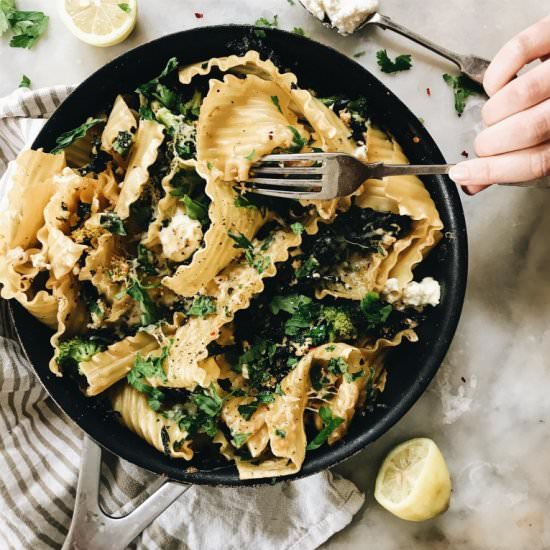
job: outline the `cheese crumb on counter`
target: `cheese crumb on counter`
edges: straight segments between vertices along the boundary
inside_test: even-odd
[[[302,4],[318,19],[323,20],[327,17],[333,26],[342,34],[351,34],[371,15],[377,11],[379,5],[378,0],[302,0]]]
[[[199,221],[191,219],[182,209],[178,208],[170,221],[170,223],[159,232],[160,239],[164,256],[176,262],[181,262],[187,259],[200,247],[203,237],[202,227]]]

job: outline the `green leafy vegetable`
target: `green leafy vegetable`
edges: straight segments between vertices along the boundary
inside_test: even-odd
[[[84,138],[89,130],[93,127],[105,121],[103,119],[93,118],[89,118],[86,122],[79,126],[60,135],[56,140],[56,146],[51,150],[51,154],[55,154],[66,148],[79,139]]]
[[[303,28],[299,27],[294,27],[292,31],[293,33],[298,35],[301,36],[306,36],[306,34]]]
[[[11,39],[9,44],[11,47],[30,48],[36,43],[46,30],[48,25],[49,17],[42,12],[36,11],[22,11],[16,10],[13,2],[3,0],[0,4],[0,12],[3,14],[0,17],[0,35],[7,30],[6,23],[14,34]]]
[[[156,356],[151,355],[147,358],[143,358],[138,351],[132,368],[127,375],[127,382],[138,391],[145,394],[150,408],[156,411],[160,408],[165,397],[163,392],[157,388],[147,384],[144,379],[159,378],[162,382],[166,382],[167,378],[163,366],[164,362],[168,355],[170,346],[162,347],[160,355]]]
[[[197,200],[193,199],[188,195],[184,195],[181,199],[185,205],[186,209],[186,213],[189,218],[199,221],[203,226],[209,223],[208,209],[208,205],[204,202]]]
[[[288,127],[291,131],[293,135],[293,145],[286,150],[290,153],[299,153],[302,149],[307,143],[306,139],[302,137],[296,128],[290,125]]]
[[[314,273],[315,273],[317,269],[320,265],[319,261],[313,256],[310,256],[303,261],[299,267],[295,270],[295,274],[298,279],[308,278]]]
[[[319,410],[319,416],[323,422],[323,426],[322,430],[318,432],[315,438],[307,445],[306,450],[310,451],[317,449],[325,443],[332,432],[345,421],[340,417],[333,416],[329,407],[323,406]]]
[[[216,299],[210,296],[200,295],[195,297],[193,302],[191,306],[187,311],[187,315],[192,316],[198,316],[203,317],[215,313],[217,310]]]
[[[94,340],[78,336],[60,343],[59,348],[59,352],[56,360],[61,369],[78,369],[80,363],[87,361],[96,354],[104,350],[105,346]]]
[[[258,209],[258,207],[254,202],[253,203],[249,197],[250,194],[242,193],[238,193],[235,198],[234,202],[235,206],[243,208],[253,208]]]
[[[133,137],[131,133],[123,130],[118,133],[112,144],[113,150],[118,153],[121,157],[125,158],[128,154],[133,142]]]
[[[251,403],[240,405],[238,408],[239,413],[244,419],[248,421],[256,411],[261,404],[267,404],[275,402],[275,396],[270,392],[260,392]]]
[[[276,435],[281,438],[285,438],[286,437],[286,433],[285,431],[278,428],[277,427],[274,431],[275,435]]]
[[[181,114],[186,118],[188,118],[191,116],[198,119],[200,112],[200,108],[202,100],[202,94],[199,90],[195,90],[190,100],[181,104],[179,109]]]
[[[454,76],[448,74],[444,74],[443,79],[452,89],[454,96],[454,104],[456,112],[460,116],[463,114],[467,98],[475,94],[483,94],[483,90],[481,86],[469,79],[464,75]]]
[[[200,394],[194,394],[191,398],[200,411],[210,417],[214,417],[220,414],[223,404],[223,400],[217,393],[215,387],[211,383],[208,393]]]
[[[375,292],[368,292],[360,303],[360,309],[363,314],[366,321],[367,330],[371,330],[385,323],[387,320],[393,309],[391,304],[385,304],[380,298],[379,294]]]
[[[132,277],[130,285],[126,288],[125,292],[139,304],[141,312],[141,317],[140,322],[142,326],[147,326],[155,323],[159,320],[160,316],[158,309],[152,300],[147,291],[149,287],[144,286],[136,277]]]
[[[231,444],[237,449],[241,447],[251,435],[250,433],[234,433],[233,435],[232,433]]]
[[[295,234],[300,235],[304,232],[305,229],[302,223],[298,222],[296,222],[290,225],[292,230]]]
[[[256,150],[254,148],[246,157],[245,155],[245,159],[251,161],[253,160],[256,154]]]
[[[275,315],[282,311],[286,312],[290,314],[294,314],[305,306],[309,306],[312,302],[312,299],[304,295],[292,294],[287,296],[275,295],[271,300],[269,305],[271,312]]]
[[[127,13],[130,13],[131,11],[131,9],[128,3],[121,3],[117,5],[121,10]]]
[[[139,269],[144,273],[148,275],[154,275],[158,273],[158,272],[154,264],[154,253],[140,242],[137,247],[137,255],[136,262]]]
[[[261,38],[265,38],[267,33],[262,29],[269,28],[278,28],[278,16],[274,14],[273,20],[271,21],[264,17],[259,18],[254,24],[257,27],[261,27],[254,30],[256,37]]]
[[[116,213],[112,212],[105,212],[100,215],[100,225],[106,229],[113,234],[122,236],[126,236],[127,234],[124,223],[120,217]]]
[[[156,77],[149,81],[139,86],[136,90],[136,92],[142,94],[145,98],[152,99],[156,99],[166,107],[169,109],[173,109],[177,106],[178,98],[178,94],[160,81],[178,68],[178,61],[176,57],[172,57],[168,61],[161,73]],[[148,111],[143,113],[149,115]]]
[[[30,88],[31,84],[31,80],[25,75],[22,75],[21,81],[20,82],[19,87]]]
[[[408,70],[412,67],[411,56],[410,54],[406,54],[398,55],[393,62],[388,55],[386,49],[383,50],[379,50],[376,54],[378,64],[383,72],[388,73],[393,73],[401,71]]]
[[[239,232],[240,233],[231,232],[233,231],[228,231],[229,237],[235,241],[234,248],[241,248],[247,250],[253,250],[253,245],[251,241],[243,234]]]
[[[348,365],[346,361],[341,357],[336,358],[331,358],[327,365],[327,371],[332,374],[337,376],[347,373],[348,369]]]
[[[280,113],[282,113],[282,109],[281,109],[279,100],[278,96],[274,95],[275,96],[271,96],[271,100]]]

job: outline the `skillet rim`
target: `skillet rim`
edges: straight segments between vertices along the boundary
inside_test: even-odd
[[[467,274],[467,242],[465,222],[461,202],[456,188],[447,177],[436,176],[431,180],[438,183],[429,187],[447,207],[448,223],[445,228],[454,230],[455,235],[449,246],[453,249],[449,289],[445,298],[447,315],[437,341],[421,366],[423,375],[417,377],[397,404],[368,429],[332,447],[321,449],[313,454],[308,454],[300,472],[291,476],[250,480],[240,480],[233,465],[218,470],[186,472],[178,460],[162,464],[160,459],[154,460],[137,452],[130,452],[123,442],[114,441],[115,445],[104,443],[105,438],[96,430],[84,425],[83,415],[74,416],[66,412],[65,407],[60,403],[59,392],[53,384],[52,377],[38,368],[30,358],[20,324],[25,317],[32,316],[18,304],[11,301],[9,306],[16,331],[24,352],[45,389],[53,400],[72,422],[76,424],[101,446],[116,455],[154,473],[166,475],[172,480],[188,483],[229,486],[257,485],[302,478],[332,467],[356,454],[391,428],[412,406],[424,392],[440,365],[452,340],[458,324],[465,294]],[[84,96],[89,95],[96,80],[113,73],[119,64],[132,59],[135,65],[141,53],[158,49],[162,44],[197,34],[228,32],[234,35],[225,42],[238,39],[251,31],[255,26],[227,24],[195,28],[166,35],[127,51],[95,71],[78,86],[54,112],[34,141],[32,148],[43,147],[48,150],[53,146],[53,138],[68,128],[63,122],[64,111]],[[268,43],[273,37],[296,43],[310,50],[325,51],[332,58],[331,63],[338,61],[356,66],[352,69],[367,78],[382,92],[396,109],[406,116],[406,121],[421,140],[432,162],[445,162],[442,154],[428,132],[408,107],[371,73],[357,62],[329,46],[302,36],[277,29],[265,29]],[[163,458],[162,454],[152,448],[153,452]],[[128,431],[129,436],[138,437]]]

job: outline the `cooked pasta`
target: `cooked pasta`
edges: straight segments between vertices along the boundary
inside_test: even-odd
[[[299,88],[297,78],[251,51],[242,56],[215,58],[181,68],[173,58],[161,74],[132,93],[117,96],[110,112],[100,113],[60,141],[57,154],[29,150],[20,154],[8,197],[9,207],[0,218],[0,276],[2,298],[15,299],[53,330],[51,370],[57,375],[76,378],[90,399],[105,392],[123,424],[160,451],[187,464],[198,452],[215,454],[234,463],[242,479],[289,475],[299,471],[308,453],[341,440],[352,423],[369,414],[386,381],[385,356],[389,349],[417,339],[415,328],[427,312],[439,302],[439,284],[431,278],[413,282],[413,271],[439,239],[443,226],[435,205],[420,179],[410,176],[368,180],[351,196],[328,201],[296,201],[263,197],[243,190],[252,164],[266,154],[281,152],[343,151],[365,161],[408,162],[396,141],[371,123],[366,98],[318,97],[316,92]]]

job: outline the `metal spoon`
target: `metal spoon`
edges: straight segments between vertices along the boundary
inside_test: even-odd
[[[438,54],[456,64],[462,73],[475,82],[482,84],[485,72],[490,63],[488,60],[472,55],[464,55],[458,54],[438,45],[416,33],[395,22],[388,17],[376,12],[371,14],[361,23],[356,28],[354,32],[370,25],[376,25],[385,30],[390,29],[404,36]],[[326,17],[322,22],[326,27],[334,28],[329,19]],[[300,0],[300,2],[307,11],[311,12]]]

